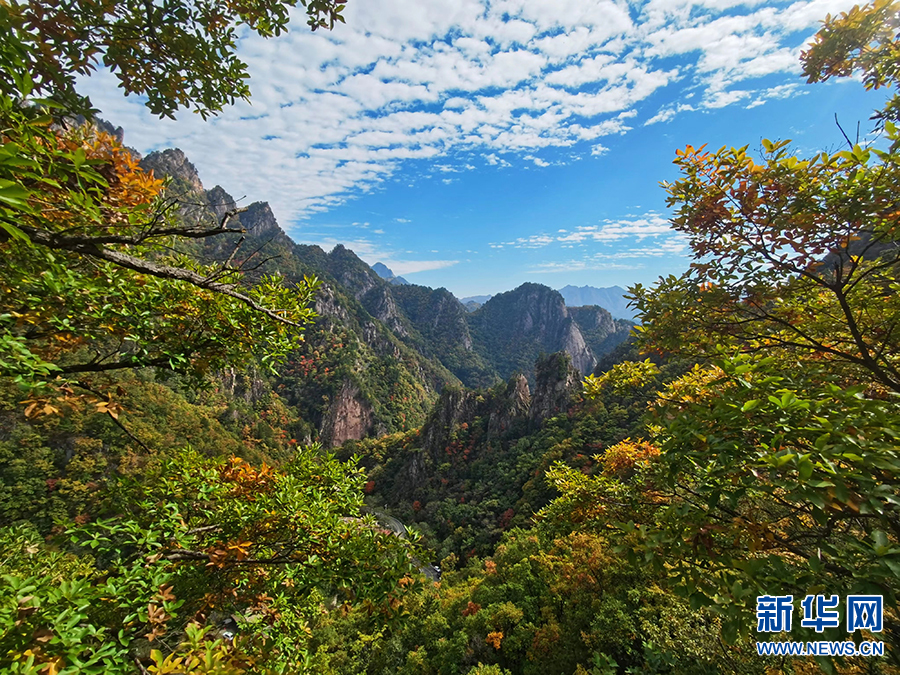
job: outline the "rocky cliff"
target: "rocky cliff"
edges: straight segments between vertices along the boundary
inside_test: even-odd
[[[627,340],[634,326],[632,322],[628,320],[614,318],[612,314],[603,307],[593,306],[586,306],[582,307],[567,307],[568,314],[579,327],[585,342],[597,359],[613,350],[618,345]],[[588,372],[576,361],[575,366],[582,372]]]
[[[536,387],[529,410],[529,417],[533,426],[539,426],[541,422],[568,410],[574,398],[581,391],[582,374],[575,369],[568,355],[563,351],[540,358],[536,365],[535,372]]]
[[[157,177],[169,176],[181,183],[180,188],[186,188],[195,193],[202,194],[204,189],[198,173],[195,167],[189,160],[182,150],[176,148],[156,151],[149,154],[141,160],[140,165],[146,171],[152,170]]]
[[[596,356],[586,342],[579,326],[569,314],[562,296],[556,291],[538,284],[526,283],[512,291],[494,296],[480,308],[468,315],[479,351],[485,359],[494,365],[503,378],[515,372],[530,372],[532,365],[540,354],[565,350],[581,373],[590,373],[596,363]]]
[[[321,439],[324,447],[337,447],[349,440],[357,440],[365,437],[373,431],[374,421],[374,410],[367,400],[361,394],[359,388],[349,381],[345,381],[339,393],[326,413],[321,430]]]
[[[415,446],[393,459],[390,465],[390,494],[392,499],[411,499],[430,482],[442,479],[441,467],[456,466],[456,471],[467,472],[465,467],[486,460],[484,454],[497,447],[512,447],[516,440],[538,429],[549,418],[566,413],[577,399],[581,389],[581,375],[572,365],[569,355],[563,351],[540,358],[535,367],[536,388],[532,395],[525,375],[515,375],[505,384],[488,389],[473,390],[456,387],[445,388],[415,440]]]

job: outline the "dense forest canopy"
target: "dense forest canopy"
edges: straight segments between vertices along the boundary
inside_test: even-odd
[[[898,672],[900,545],[900,227],[896,93],[873,118],[881,135],[876,144],[798,158],[787,143],[765,141],[759,159],[743,148],[677,150],[678,180],[666,184],[675,228],[687,238],[694,260],[685,273],[629,290],[642,325],[623,343],[629,325],[594,307],[568,312],[555,292],[532,283],[492,300],[470,317],[448,291],[389,285],[342,246],[331,253],[290,243],[261,204],[239,209],[221,187],[204,192],[176,172],[161,176],[173,156],[140,159],[108,131],[76,87],[76,76],[104,64],[158,116],[186,107],[205,117],[249,93],[245,66],[234,53],[238,25],[272,38],[285,30],[292,2],[0,3],[0,613],[0,669],[13,673],[376,673],[517,674]],[[795,627],[790,640],[884,641],[884,658],[759,655],[758,596],[881,595],[885,607],[882,630]],[[900,9],[886,0],[828,19],[801,59],[809,82],[858,75],[869,88],[897,88]],[[312,30],[340,23],[342,2],[302,1]],[[536,339],[526,338],[522,314],[540,304],[549,318]]]

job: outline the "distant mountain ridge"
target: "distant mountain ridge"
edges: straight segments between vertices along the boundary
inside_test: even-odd
[[[481,295],[477,296],[471,296],[459,299],[468,312],[472,312],[476,310],[493,297],[492,295]]]
[[[372,270],[380,277],[395,285],[409,285],[410,283],[402,277],[396,276],[390,268],[380,262],[376,262],[372,267]]]
[[[628,300],[624,297],[626,290],[618,286],[606,287],[599,287],[585,286],[579,287],[568,285],[559,290],[564,299],[567,306],[572,307],[580,307],[594,305],[602,307],[610,312],[617,319],[635,320],[637,316],[634,310],[628,307]]]

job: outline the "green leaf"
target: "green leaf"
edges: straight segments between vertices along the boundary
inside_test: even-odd
[[[26,234],[13,225],[0,220],[0,229],[6,232],[11,238],[30,244],[30,240]]]
[[[26,189],[22,186],[7,180],[0,179],[0,201],[15,207],[19,210],[29,209],[28,200],[31,196],[31,192]]]
[[[798,469],[800,479],[805,481],[809,479],[813,473],[814,467],[811,461],[807,458],[800,462]]]

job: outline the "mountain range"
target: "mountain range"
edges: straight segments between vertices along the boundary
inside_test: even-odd
[[[599,287],[585,286],[579,287],[568,285],[559,290],[567,307],[582,307],[592,305],[599,306],[605,309],[616,319],[635,320],[636,314],[634,310],[628,306],[628,301],[625,297],[626,290],[618,286],[606,287]],[[494,296],[490,295],[479,295],[460,298],[460,302],[471,312],[479,308]]]
[[[303,343],[281,368],[277,389],[307,422],[302,434],[334,446],[351,439],[420,427],[444,386],[488,387],[521,373],[533,384],[535,363],[540,355],[564,351],[582,376],[593,371],[599,359],[627,339],[634,324],[597,305],[570,307],[560,292],[532,282],[489,298],[472,312],[444,288],[434,289],[406,282],[381,263],[371,267],[341,244],[328,253],[318,246],[294,243],[282,230],[267,202],[254,202],[231,220],[230,227],[239,223],[247,231],[235,260],[246,264],[250,281],[264,274],[281,273],[289,282],[316,275],[323,283],[314,305],[319,317],[307,332]],[[183,216],[221,219],[236,203],[220,185],[206,190],[196,170],[181,150],[171,149],[150,154],[141,160],[143,168],[171,178],[169,194],[180,194]],[[226,235],[191,243],[187,252],[207,262],[228,259],[238,243],[239,235]],[[617,297],[610,289],[605,289],[611,302]]]
[[[568,285],[558,290],[569,307],[579,307],[591,305],[598,305],[608,310],[617,319],[635,320],[636,314],[634,310],[628,306],[628,301],[625,297],[626,290],[618,286],[606,287],[599,287],[585,286],[579,287]]]

